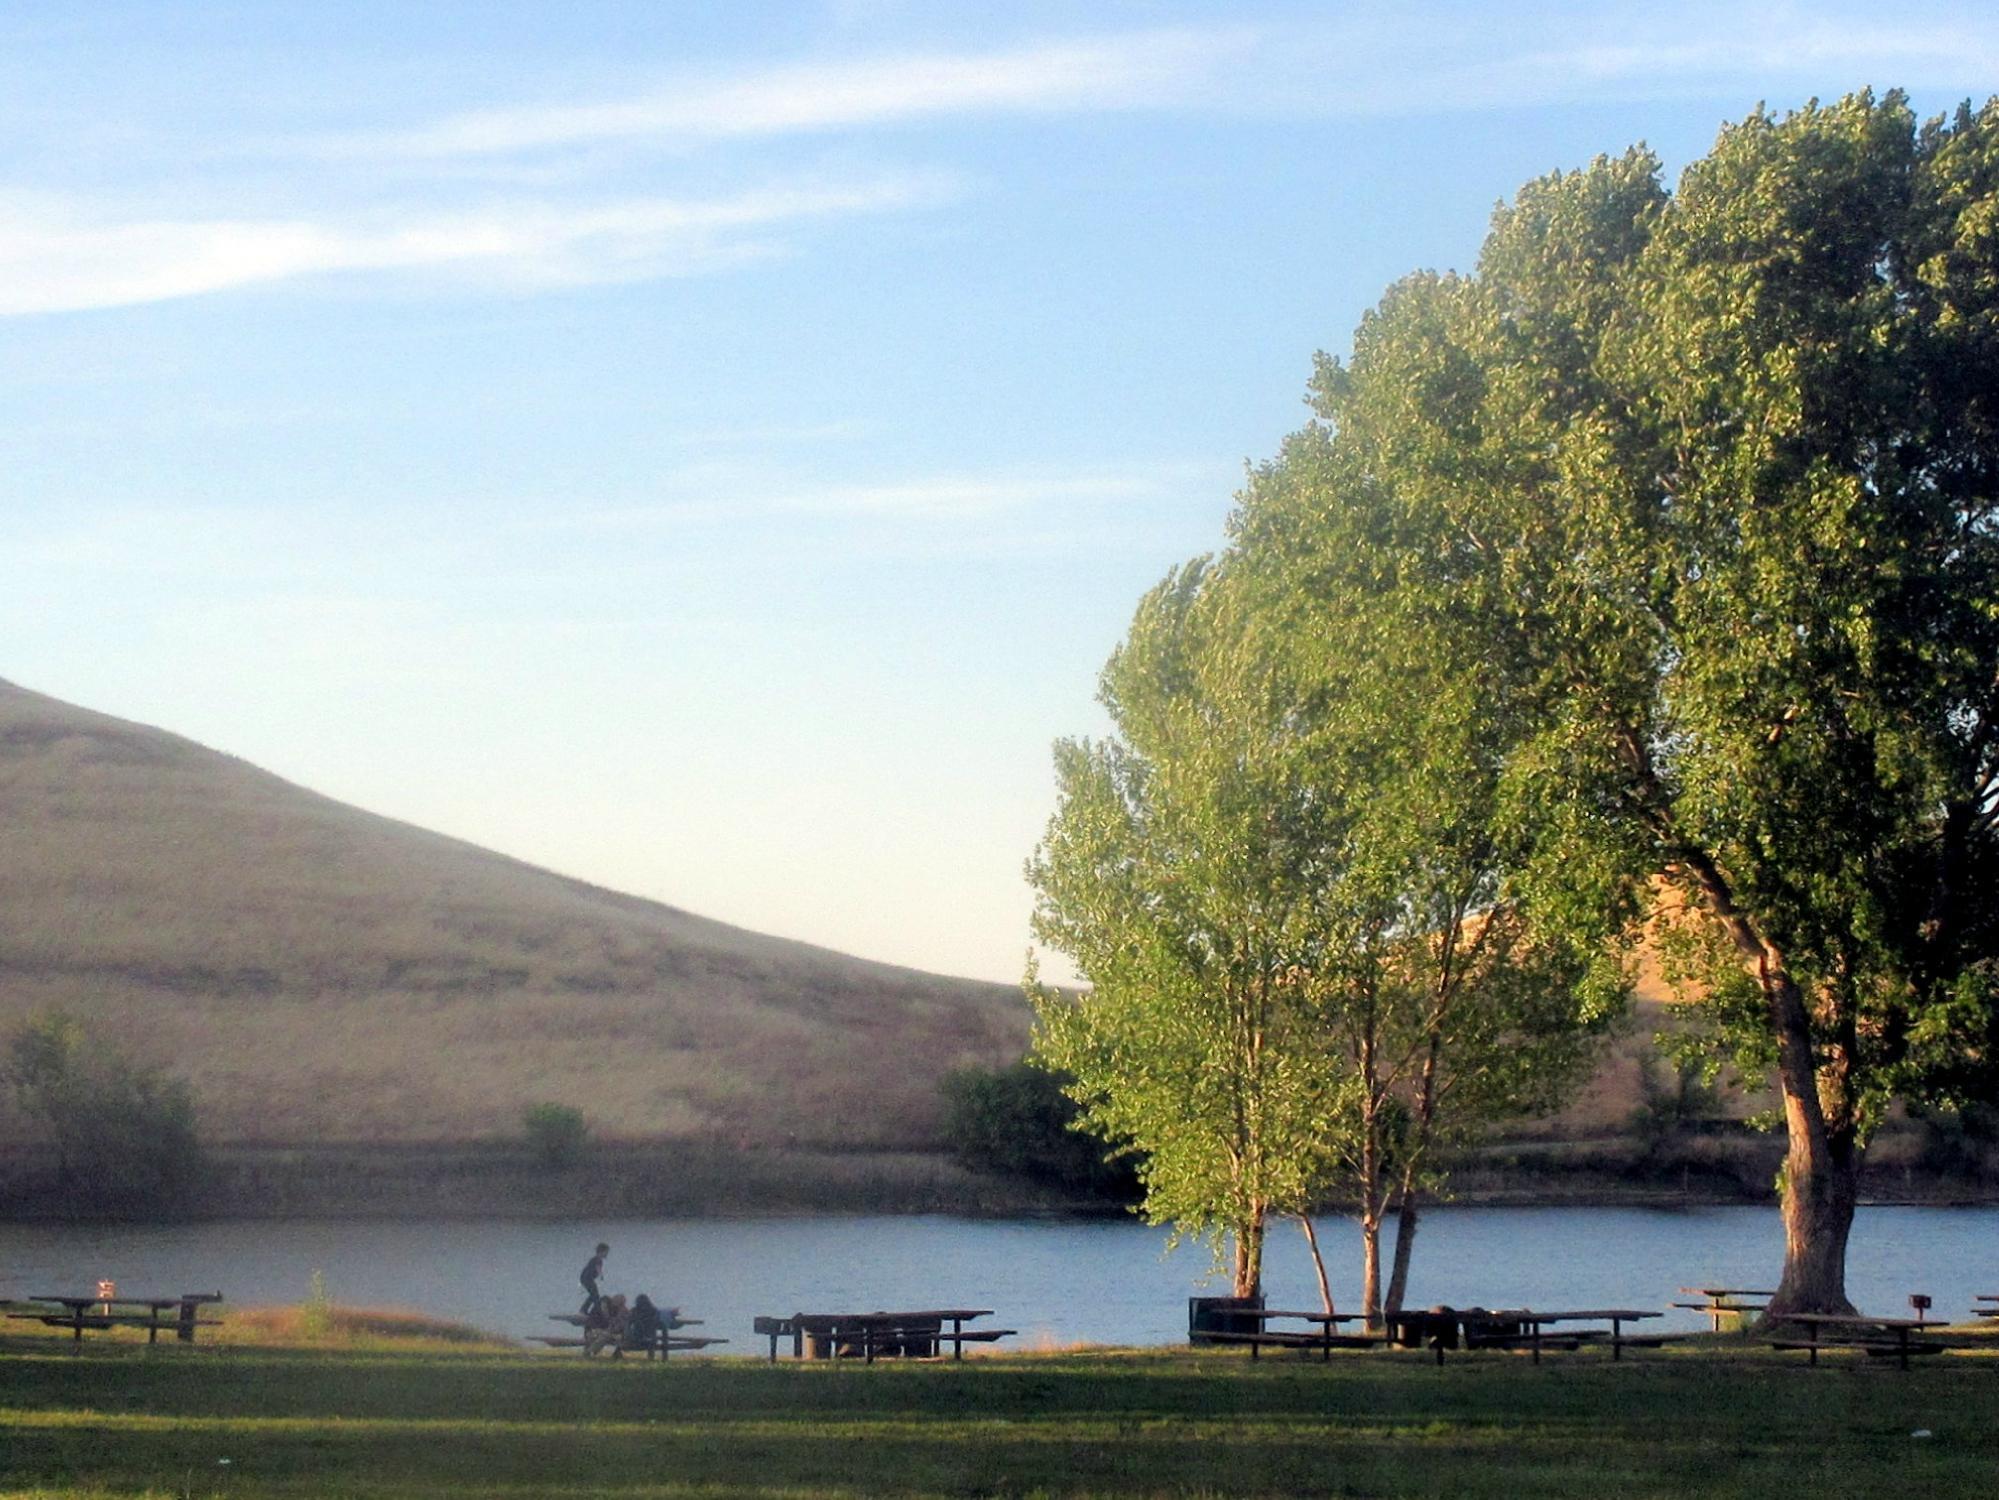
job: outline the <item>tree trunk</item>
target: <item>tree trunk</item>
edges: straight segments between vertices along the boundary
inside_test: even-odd
[[[1854,1310],[1844,1291],[1846,1251],[1857,1197],[1857,1141],[1836,1056],[1828,1060],[1823,1080],[1814,1053],[1808,1015],[1800,989],[1779,964],[1767,965],[1762,976],[1779,1047],[1778,1075],[1784,1103],[1788,1143],[1781,1195],[1786,1238],[1785,1262],[1778,1288],[1765,1310],[1770,1321],[1793,1312],[1851,1314]],[[1825,1091],[1835,1094],[1835,1108],[1828,1111]]]
[[[1334,1301],[1314,1225],[1309,1213],[1299,1213],[1298,1218],[1308,1244],[1322,1300],[1322,1310],[1329,1315],[1336,1313]]]
[[[1410,1262],[1419,1220],[1419,1212],[1412,1192],[1405,1186],[1398,1203],[1395,1244],[1390,1278],[1384,1305],[1384,1314],[1391,1319],[1401,1311],[1405,1300]]]
[[[1381,1218],[1379,1210],[1364,1213],[1361,1221],[1364,1265],[1362,1308],[1369,1329],[1378,1327],[1381,1320],[1380,1232]]]
[[[1234,1235],[1234,1261],[1232,1294],[1237,1297],[1249,1298],[1260,1295],[1262,1256],[1265,1227],[1264,1219],[1260,1211],[1251,1222],[1237,1226]]]
[[[1846,1254],[1857,1194],[1857,1160],[1851,1137],[1830,1136],[1822,1152],[1814,1152],[1809,1139],[1793,1135],[1786,1158],[1782,1192],[1782,1213],[1787,1243],[1780,1285],[1768,1305],[1766,1317],[1774,1322],[1787,1312],[1851,1313],[1855,1310],[1844,1292]]]
[[[1787,1251],[1779,1287],[1766,1308],[1765,1321],[1778,1321],[1784,1313],[1851,1314],[1854,1310],[1844,1291],[1846,1250],[1857,1196],[1858,1137],[1851,1106],[1848,1072],[1851,1064],[1850,1010],[1842,1044],[1831,1049],[1822,1068],[1814,1044],[1811,1014],[1779,948],[1769,942],[1734,901],[1733,892],[1717,865],[1702,851],[1684,848],[1680,851],[1712,911],[1737,948],[1763,993],[1770,1029],[1778,1051],[1777,1078],[1782,1096],[1788,1145],[1781,1192]]]

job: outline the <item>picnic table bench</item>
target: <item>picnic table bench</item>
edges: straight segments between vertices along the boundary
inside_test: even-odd
[[[1347,1334],[1336,1331],[1338,1324],[1365,1320],[1363,1315],[1310,1311],[1246,1308],[1229,1310],[1230,1320],[1264,1323],[1277,1319],[1297,1320],[1320,1325],[1315,1329],[1273,1329],[1266,1326],[1253,1330],[1202,1329],[1200,1337],[1203,1342],[1242,1343],[1250,1347],[1252,1360],[1258,1358],[1262,1347],[1296,1348],[1303,1352],[1320,1351],[1323,1362],[1329,1362],[1332,1348],[1369,1348],[1384,1342],[1386,1334]]]
[[[1711,1320],[1711,1331],[1719,1334],[1723,1317],[1730,1316],[1740,1319],[1747,1315],[1764,1311],[1768,1298],[1775,1295],[1774,1290],[1715,1287],[1679,1287],[1679,1292],[1685,1295],[1697,1295],[1706,1299],[1703,1303],[1677,1302],[1672,1306],[1707,1313]],[[1752,1303],[1742,1302],[1740,1298],[1763,1298],[1765,1302]]]
[[[1778,1326],[1803,1325],[1808,1333],[1804,1339],[1779,1334],[1768,1338],[1773,1349],[1809,1351],[1808,1363],[1816,1366],[1820,1349],[1858,1349],[1872,1356],[1896,1356],[1901,1369],[1908,1370],[1910,1355],[1941,1353],[1948,1346],[1939,1338],[1914,1336],[1929,1326],[1917,1319],[1846,1314],[1793,1313],[1782,1315]]]
[[[993,1314],[991,1309],[939,1309],[904,1312],[840,1313],[795,1313],[787,1317],[756,1317],[753,1331],[769,1340],[769,1360],[775,1363],[779,1338],[789,1338],[796,1358],[845,1358],[857,1355],[870,1365],[877,1356],[936,1357],[942,1344],[951,1344],[954,1358],[961,1360],[966,1342],[992,1342],[1017,1334],[1017,1330],[1002,1328],[965,1329],[965,1322]]]
[[[146,1328],[149,1344],[156,1344],[161,1329],[172,1329],[180,1342],[194,1342],[197,1327],[212,1325],[220,1320],[198,1316],[198,1307],[223,1301],[220,1291],[209,1293],[188,1293],[166,1298],[37,1294],[25,1302],[2,1303],[10,1320],[39,1321],[47,1326],[71,1329],[74,1342],[80,1343],[84,1332],[124,1327]],[[162,1318],[168,1308],[176,1311],[171,1321]]]
[[[555,1348],[582,1348],[587,1356],[593,1355],[601,1348],[609,1348],[615,1358],[625,1353],[643,1351],[648,1359],[667,1359],[673,1351],[694,1351],[730,1341],[726,1338],[678,1334],[679,1329],[703,1325],[704,1320],[680,1317],[678,1309],[661,1309],[660,1327],[649,1339],[637,1344],[627,1342],[628,1336],[613,1339],[607,1330],[592,1330],[586,1316],[575,1313],[549,1314],[550,1320],[568,1324],[583,1331],[580,1335],[530,1335],[527,1340]],[[602,1335],[592,1339],[592,1332]]]

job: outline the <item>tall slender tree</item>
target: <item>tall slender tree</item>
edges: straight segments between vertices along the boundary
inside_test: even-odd
[[[1103,677],[1101,696],[1119,732],[1110,742],[1062,741],[1056,750],[1060,805],[1028,870],[1038,898],[1033,930],[1042,943],[1069,956],[1090,987],[1082,996],[1028,982],[1040,1017],[1037,1055],[1076,1078],[1071,1090],[1095,1133],[1136,1150],[1147,1216],[1228,1248],[1234,1293],[1247,1297],[1260,1291],[1264,1236],[1272,1214],[1303,1212],[1319,1165],[1321,1123],[1333,1110],[1320,1037],[1309,1028],[1295,976],[1319,970],[1327,809],[1303,791],[1295,749],[1270,709],[1271,674],[1230,589],[1204,561],[1176,571],[1146,599]]]

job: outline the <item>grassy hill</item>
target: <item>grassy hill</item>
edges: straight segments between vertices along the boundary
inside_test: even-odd
[[[189,1079],[211,1141],[396,1143],[477,1140],[518,1133],[524,1105],[551,1100],[581,1107],[601,1137],[765,1146],[884,1146],[927,1142],[935,1130],[937,1076],[959,1063],[1016,1058],[1027,1035],[1027,1009],[1012,988],[897,968],[743,930],[656,903],[613,893],[333,801],[182,738],[0,683],[0,1024],[55,1007],[85,1019],[127,1051]]]

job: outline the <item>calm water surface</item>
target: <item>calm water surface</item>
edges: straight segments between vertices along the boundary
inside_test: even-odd
[[[546,1314],[575,1307],[578,1271],[599,1237],[612,1243],[605,1290],[644,1292],[706,1320],[705,1332],[732,1339],[726,1352],[753,1352],[755,1314],[957,1305],[989,1307],[1030,1346],[1081,1343],[1151,1344],[1185,1339],[1185,1296],[1227,1290],[1205,1279],[1207,1253],[1197,1245],[1166,1254],[1164,1232],[1130,1220],[1082,1223],[874,1217],[606,1222],[570,1226],[508,1222],[239,1222],[164,1228],[88,1228],[0,1224],[0,1298],[86,1289],[105,1276],[137,1296],[221,1288],[235,1304],[300,1302],[316,1269],[339,1303],[410,1306],[515,1337],[551,1330]],[[1666,1310],[1680,1285],[1771,1286],[1781,1261],[1782,1231],[1775,1209],[1731,1207],[1668,1212],[1611,1208],[1460,1208],[1432,1209],[1421,1228],[1412,1275],[1412,1305],[1628,1306]],[[1902,1313],[1909,1292],[1931,1292],[1938,1315],[1964,1319],[1974,1292],[1999,1292],[1999,1208],[1882,1207],[1860,1209],[1851,1244],[1848,1291],[1864,1311]],[[1270,1305],[1317,1306],[1309,1259],[1295,1224],[1273,1228],[1266,1277]],[[1359,1300],[1358,1235],[1351,1225],[1329,1220],[1319,1231],[1342,1308]],[[1669,1313],[1662,1327],[1705,1326],[1691,1313]]]

